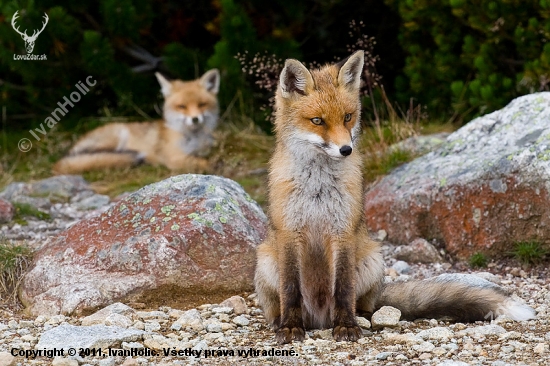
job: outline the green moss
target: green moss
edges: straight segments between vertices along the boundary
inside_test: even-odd
[[[167,205],[169,206],[165,206],[161,208],[161,212],[162,212],[166,215],[170,215],[171,211],[175,208],[175,205]]]
[[[17,223],[17,220],[26,222],[23,217],[35,217],[41,220],[50,220],[51,216],[47,213],[38,209],[31,205],[27,203],[17,203],[17,202],[13,204],[15,210],[15,214],[14,219]]]

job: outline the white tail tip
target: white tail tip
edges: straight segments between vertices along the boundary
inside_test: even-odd
[[[535,310],[529,306],[521,303],[514,300],[508,300],[504,305],[503,314],[512,319],[516,321],[521,321],[533,319],[537,316],[536,315]]]

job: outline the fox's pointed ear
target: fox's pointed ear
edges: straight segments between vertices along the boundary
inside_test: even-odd
[[[339,85],[342,85],[354,92],[358,91],[360,87],[361,81],[361,75],[363,70],[364,60],[364,51],[361,50],[354,53],[345,60],[338,64],[338,66],[341,66],[338,75],[338,81]]]
[[[169,81],[160,74],[161,73],[156,72],[155,75],[161,87],[161,92],[165,98],[166,97],[171,93],[172,83]]]
[[[202,76],[201,75],[200,81],[206,89],[206,90],[210,92],[210,93],[217,94],[219,90],[220,80],[220,74],[218,69],[212,69],[208,71]]]
[[[295,94],[306,95],[314,86],[313,77],[307,68],[299,61],[292,59],[287,59],[284,67],[280,75],[279,83],[279,87],[281,94],[284,98],[288,98]]]

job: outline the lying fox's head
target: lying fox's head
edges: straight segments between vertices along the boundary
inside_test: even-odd
[[[154,73],[161,86],[161,91],[165,99],[164,106],[164,118],[168,127],[182,133],[199,133],[203,131],[210,133],[216,127],[219,113],[217,94],[219,90],[220,76],[218,69],[213,69],[208,71],[198,79],[190,81],[183,81],[179,80],[169,81],[163,77],[160,73]]]
[[[357,51],[347,59],[337,64],[328,65],[316,70],[309,70],[299,61],[291,59],[287,60],[281,73],[276,98],[277,115],[275,128],[279,139],[283,139],[289,143],[292,149],[306,149],[305,144],[319,149],[332,158],[344,158],[352,153],[354,146],[354,141],[360,133],[360,100],[359,93],[364,60],[364,51]]]

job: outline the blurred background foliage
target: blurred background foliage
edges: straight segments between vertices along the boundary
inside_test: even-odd
[[[256,54],[272,55],[277,60],[293,57],[309,63],[323,63],[346,57],[359,36],[349,25],[352,21],[362,22],[361,33],[377,40],[372,51],[380,58],[375,66],[384,93],[375,90],[371,94],[375,99],[385,94],[392,103],[408,107],[411,100],[426,107],[430,115],[443,121],[468,121],[471,117],[500,108],[518,95],[547,89],[550,78],[550,46],[547,42],[550,31],[550,0],[365,0],[360,2],[348,0],[241,0],[83,0],[78,2],[59,0],[0,0],[0,104],[4,110],[1,128],[23,130],[36,127],[57,107],[57,103],[76,89],[75,84],[90,75],[99,82],[64,118],[62,128],[66,130],[95,127],[89,117],[140,116],[144,118],[158,118],[161,99],[154,72],[159,71],[172,78],[193,79],[214,66],[222,71],[220,98],[222,110],[236,105],[266,131],[271,127],[261,107],[269,96],[255,84],[254,75],[247,75],[237,57],[253,59]],[[20,16],[16,21],[21,30],[39,28],[45,11],[50,21],[37,40],[33,55],[47,54],[47,61],[14,60],[14,55],[25,54],[23,39],[12,29],[11,18],[17,10]],[[367,118],[372,103],[365,103]]]

